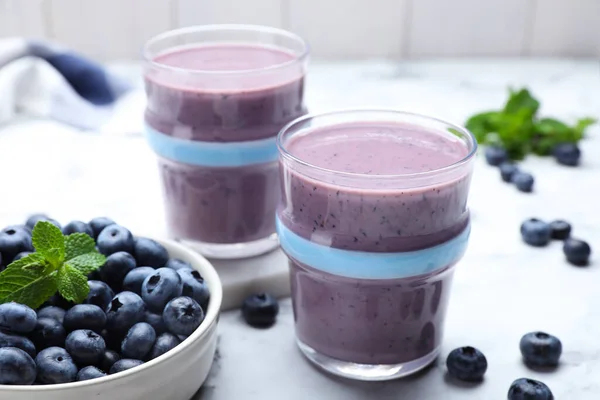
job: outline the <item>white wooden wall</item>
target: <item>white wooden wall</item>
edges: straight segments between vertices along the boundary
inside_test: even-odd
[[[220,23],[248,23],[269,25],[289,29],[305,37],[311,44],[313,56],[319,58],[356,58],[379,57],[408,58],[468,56],[600,56],[600,0],[0,0],[0,37],[16,35],[51,38],[101,60],[138,59],[143,42],[154,34],[171,28],[195,24]]]

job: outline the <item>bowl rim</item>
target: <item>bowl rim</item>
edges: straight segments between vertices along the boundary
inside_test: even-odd
[[[187,349],[192,343],[203,338],[208,331],[216,324],[222,302],[223,290],[221,281],[213,265],[203,256],[189,248],[173,240],[150,237],[164,246],[170,254],[174,248],[177,252],[183,254],[194,269],[199,271],[208,284],[211,295],[208,308],[203,321],[199,327],[188,337],[173,349],[156,358],[136,367],[115,374],[93,379],[59,384],[37,385],[0,385],[0,392],[47,392],[63,390],[73,390],[84,387],[104,384],[110,382],[117,381],[153,368],[163,361],[176,356]]]

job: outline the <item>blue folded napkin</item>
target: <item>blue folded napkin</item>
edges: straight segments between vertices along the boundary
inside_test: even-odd
[[[0,123],[5,122],[19,114],[53,119],[81,129],[97,129],[109,119],[118,100],[134,87],[129,81],[109,71],[100,64],[55,43],[45,41],[10,38],[0,40],[0,116]]]

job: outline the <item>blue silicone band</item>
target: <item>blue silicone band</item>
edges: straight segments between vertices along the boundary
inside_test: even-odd
[[[396,253],[385,253],[354,251],[338,249],[316,244],[297,235],[290,230],[277,217],[276,224],[281,246],[287,255],[301,263],[313,268],[330,274],[352,278],[365,279],[400,279],[430,273],[456,263],[465,252],[470,232],[470,225],[465,228],[463,232],[446,243],[425,249],[415,251]]]
[[[154,151],[160,156],[177,162],[200,166],[215,167],[239,167],[276,161],[278,157],[275,137],[253,141],[237,142],[210,142],[185,140],[166,135],[146,125],[145,130],[147,140]]]

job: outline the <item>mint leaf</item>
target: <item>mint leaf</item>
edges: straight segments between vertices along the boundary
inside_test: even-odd
[[[468,119],[466,123],[466,128],[473,133],[479,143],[486,143],[486,135],[489,133],[496,132],[500,118],[501,119],[502,114],[497,111],[489,111],[477,114]]]
[[[9,264],[7,268],[20,268],[27,269],[33,266],[45,266],[45,260],[43,256],[39,253],[32,253],[20,259]]]
[[[67,265],[68,265],[76,269],[83,274],[86,275],[99,268],[104,264],[106,260],[105,256],[97,252],[90,252],[92,253],[83,254],[71,259],[66,261]]]
[[[516,91],[512,89],[509,89],[509,98],[505,106],[503,111],[507,114],[524,113],[531,119],[535,116],[540,106],[539,101],[532,96],[528,90],[523,88],[523,89]]]
[[[587,118],[579,119],[575,125],[573,129],[576,140],[580,140],[584,137],[585,131],[589,126],[594,125],[597,121],[596,119],[587,117],[589,118]]]
[[[72,259],[81,255],[94,252],[95,250],[95,240],[88,235],[84,233],[74,233],[64,237],[65,243],[65,259],[67,262]]]
[[[58,291],[63,298],[69,301],[80,303],[86,298],[90,290],[87,281],[87,277],[74,267],[70,266],[69,264],[65,264],[58,270],[57,279]]]
[[[57,288],[56,275],[56,271],[46,275],[43,270],[28,270],[12,264],[0,274],[0,303],[14,301],[28,306],[35,309],[43,303],[56,292]]]
[[[60,229],[51,223],[46,221],[40,221],[35,226],[32,233],[32,243],[37,252],[41,254],[46,260],[56,268],[58,268],[64,259],[65,253],[65,239]]]

